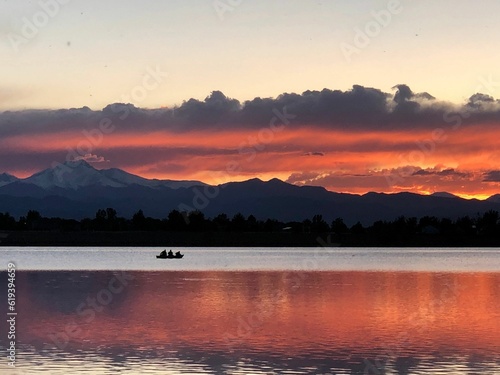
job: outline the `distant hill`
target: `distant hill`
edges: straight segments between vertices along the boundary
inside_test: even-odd
[[[9,174],[5,173],[1,173],[3,174],[0,174],[0,187],[3,186],[7,185],[18,180],[18,178]]]
[[[459,197],[453,194],[446,192],[436,192],[430,195],[434,197],[451,198],[459,198]]]
[[[468,215],[474,217],[491,209],[500,211],[500,194],[484,201],[463,199],[448,193],[438,193],[428,196],[409,193],[388,194],[372,193],[361,195],[330,192],[321,187],[297,186],[275,179],[266,182],[256,179],[240,182],[232,182],[217,186],[210,186],[198,181],[151,180],[140,177],[118,169],[97,170],[84,161],[64,163],[65,173],[49,168],[25,179],[20,179],[4,174],[0,176],[0,212],[9,212],[15,216],[25,215],[28,210],[36,210],[46,217],[54,216],[79,219],[86,217],[93,217],[99,208],[114,207],[121,216],[130,217],[141,208],[147,216],[165,218],[171,210],[201,210],[208,218],[223,213],[231,216],[239,212],[246,216],[252,214],[259,219],[273,218],[283,221],[302,221],[320,213],[328,223],[338,217],[343,218],[346,224],[351,225],[359,221],[364,225],[369,225],[378,220],[393,220],[399,216],[414,217],[431,216],[453,218]]]
[[[500,203],[500,194],[495,194],[497,195],[494,195],[488,198],[487,201],[491,202]]]

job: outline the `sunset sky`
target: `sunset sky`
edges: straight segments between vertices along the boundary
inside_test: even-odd
[[[212,184],[258,177],[265,180],[276,177],[294,184],[319,185],[333,191],[357,193],[410,191],[425,194],[446,191],[465,197],[485,198],[500,192],[500,74],[499,69],[500,1],[486,0],[479,3],[466,0],[419,1],[265,0],[80,1],[56,0],[26,1],[2,1],[0,16],[0,158],[0,170],[23,178],[64,160],[85,159],[98,169],[116,167],[150,178],[197,179]]]

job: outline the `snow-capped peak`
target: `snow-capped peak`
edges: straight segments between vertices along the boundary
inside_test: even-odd
[[[142,185],[148,185],[149,180],[145,178],[135,175],[129,173],[117,168],[112,168],[106,169],[100,171],[101,174],[114,181],[127,185],[135,184]]]
[[[134,175],[117,168],[98,170],[84,160],[68,161],[61,164],[57,164],[52,167],[37,173],[21,181],[30,183],[47,190],[54,188],[72,189],[76,190],[80,188],[92,186],[125,187],[132,185],[139,185],[154,188],[166,187],[174,189],[182,187],[188,187],[205,184],[198,181],[180,181],[149,179]]]
[[[116,182],[121,183],[126,185],[130,185],[135,184],[152,188],[167,187],[173,189],[184,187],[185,188],[193,186],[205,185],[204,183],[197,181],[177,181],[171,180],[149,179],[138,176],[124,171],[120,169],[114,168],[99,171],[102,173],[102,174]]]
[[[66,161],[61,165],[71,168],[86,167],[84,168],[95,169],[89,163],[84,160],[74,160],[72,161]]]
[[[34,184],[44,189],[48,189],[56,187],[62,188],[77,189],[95,185],[100,186],[123,187],[126,185],[117,182],[105,176],[99,171],[94,168],[84,160],[80,160],[76,161],[68,161],[62,164],[58,164],[52,167],[35,174],[23,181]]]

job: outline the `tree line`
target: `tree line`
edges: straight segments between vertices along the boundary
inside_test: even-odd
[[[426,216],[421,218],[401,216],[391,221],[377,221],[366,227],[359,222],[351,226],[345,225],[343,218],[336,218],[330,224],[319,214],[302,221],[283,222],[274,219],[258,220],[253,214],[246,217],[240,213],[230,217],[223,213],[208,219],[201,211],[185,212],[173,210],[163,219],[148,217],[140,209],[130,218],[119,217],[115,208],[98,209],[94,218],[85,218],[81,220],[43,217],[38,211],[31,210],[17,220],[8,213],[0,213],[0,230],[15,231],[161,231],[206,232],[281,232],[286,231],[298,233],[333,233],[339,235],[396,235],[433,234],[465,236],[473,236],[478,235],[485,236],[500,237],[500,214],[496,211],[491,210],[475,217],[464,216],[455,220],[430,216]]]

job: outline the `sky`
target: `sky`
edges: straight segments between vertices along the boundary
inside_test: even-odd
[[[500,121],[499,25],[500,2],[491,0],[478,3],[464,0],[421,1],[397,0],[382,1],[212,0],[131,1],[61,0],[20,1],[6,0],[1,3],[0,26],[0,170],[22,178],[62,160],[86,159],[98,169],[116,167],[150,178],[196,179],[211,183],[275,177],[292,183],[323,186],[330,190],[362,194],[369,191],[430,193],[446,191],[465,197],[485,198],[499,192],[500,161],[497,143]]]

